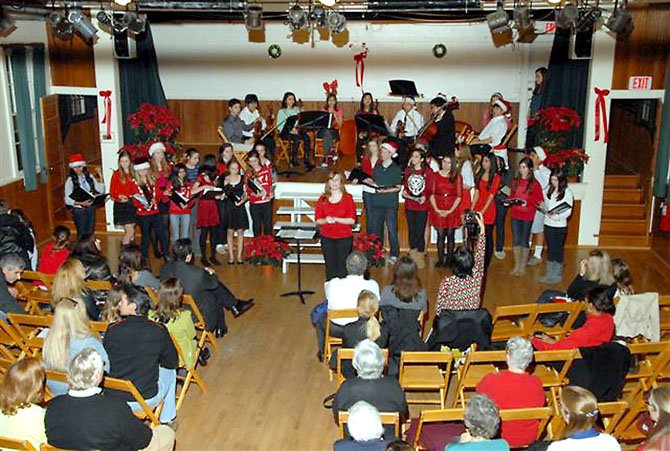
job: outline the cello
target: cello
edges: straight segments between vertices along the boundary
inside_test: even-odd
[[[437,121],[438,117],[444,112],[459,109],[460,105],[456,96],[452,96],[450,101],[449,101],[442,106],[439,111],[431,116],[430,120],[427,121],[417,134],[417,138],[422,138],[431,141],[435,136],[438,132],[438,128]]]

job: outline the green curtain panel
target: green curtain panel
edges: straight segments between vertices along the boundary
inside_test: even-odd
[[[26,191],[33,191],[37,189],[38,184],[37,180],[34,138],[35,134],[31,109],[31,103],[26,64],[28,49],[24,47],[14,47],[8,50],[13,77],[15,98],[17,113],[17,121],[16,125],[18,129],[19,138],[21,145],[21,155],[23,166],[24,183]]]
[[[47,174],[46,169],[46,160],[43,129],[41,103],[41,98],[46,96],[45,63],[45,52],[43,46],[33,47],[33,73],[34,95],[34,102],[36,109],[36,127],[35,132],[38,138],[38,149],[40,165],[41,182],[46,183]]]
[[[661,128],[659,136],[659,147],[655,173],[654,190],[655,197],[661,197],[665,198],[668,194],[668,172],[670,161],[670,70],[666,72],[665,89],[665,93],[663,103]]]

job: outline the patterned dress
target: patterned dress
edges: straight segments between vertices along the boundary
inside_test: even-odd
[[[437,296],[436,315],[438,315],[444,310],[472,310],[480,308],[481,304],[481,292],[484,273],[484,264],[485,242],[484,236],[481,233],[478,238],[474,258],[474,266],[472,272],[472,276],[461,278],[453,275],[445,277],[440,284]]]

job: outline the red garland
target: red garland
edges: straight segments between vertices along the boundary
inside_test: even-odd
[[[600,131],[601,115],[602,113],[603,137],[603,142],[607,144],[609,139],[608,124],[607,113],[605,97],[611,92],[607,89],[602,89],[595,87],[594,90],[597,96],[595,103],[595,141],[600,141]]]
[[[364,92],[363,85],[364,80],[365,64],[365,60],[368,54],[368,50],[366,47],[363,51],[355,55],[354,58],[356,64],[355,67],[355,72],[356,86],[361,88],[361,91]]]
[[[103,99],[104,115],[101,124],[106,124],[106,131],[103,137],[108,140],[112,138],[111,129],[111,121],[112,103],[111,98],[112,90],[100,90],[99,94]]]

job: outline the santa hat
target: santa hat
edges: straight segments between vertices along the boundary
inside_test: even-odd
[[[391,152],[393,157],[397,156],[398,146],[395,142],[388,141],[381,144],[381,148],[387,150]]]
[[[87,164],[83,156],[84,155],[77,153],[79,154],[72,154],[69,158],[69,167],[72,168],[81,167],[85,167]]]
[[[504,101],[500,100],[496,100],[493,102],[493,106],[495,106],[499,107],[502,111],[503,113],[507,112],[508,108]]]
[[[427,149],[431,148],[430,147],[429,141],[425,138],[423,137],[419,137],[421,138],[417,138],[415,142],[416,144],[420,144]]]
[[[133,166],[135,171],[146,170],[150,169],[150,164],[148,159],[144,158],[139,158],[133,161]]]
[[[541,161],[542,161],[546,160],[547,156],[546,152],[543,147],[539,146],[535,146],[533,149],[533,150],[537,155],[540,160]]]
[[[161,142],[155,142],[149,147],[148,151],[149,157],[152,157],[155,152],[161,149],[164,153],[166,150],[165,145]]]

